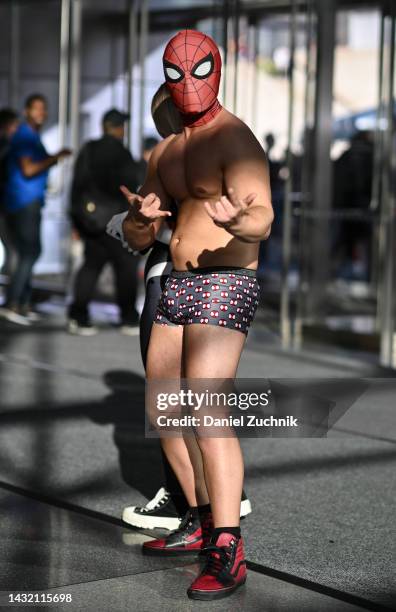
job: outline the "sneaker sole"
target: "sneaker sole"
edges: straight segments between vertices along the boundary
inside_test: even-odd
[[[170,532],[178,528],[181,520],[176,517],[158,516],[142,516],[138,514],[131,509],[126,508],[122,514],[122,520],[129,525],[136,527],[140,527],[144,529],[169,529]]]
[[[190,599],[199,600],[210,601],[220,599],[227,597],[236,591],[236,590],[244,585],[246,581],[246,578],[241,581],[228,589],[220,591],[215,592],[211,591],[196,591],[188,588],[187,594]]]
[[[26,318],[16,313],[8,313],[2,312],[1,314],[0,312],[0,317],[8,321],[9,322],[19,325],[26,326],[31,326],[31,322]]]
[[[140,333],[139,327],[127,329],[126,329],[122,327],[120,329],[120,333],[123,335],[131,337],[138,336]]]
[[[95,335],[99,332],[98,331],[97,329],[85,330],[77,329],[73,326],[69,324],[68,329],[69,334],[77,336],[90,337]]]
[[[179,526],[181,521],[176,516],[175,518],[169,517],[162,517],[142,516],[129,509],[124,509],[122,516],[122,520],[126,523],[135,527],[141,528],[152,529],[167,529],[171,531],[177,529]]]

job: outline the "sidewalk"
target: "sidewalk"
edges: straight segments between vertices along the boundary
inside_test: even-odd
[[[123,505],[144,502],[163,484],[157,441],[144,439],[144,380],[137,338],[126,338],[113,329],[103,329],[98,336],[86,339],[68,336],[63,330],[63,319],[56,311],[45,323],[22,329],[2,323],[0,329],[0,376],[1,394],[0,417],[0,539],[4,554],[0,564],[2,590],[57,589],[63,593],[74,593],[73,610],[188,610],[208,607],[185,599],[185,591],[197,568],[179,560],[169,562],[142,558],[139,547],[145,536],[122,525],[119,519]],[[395,496],[396,432],[392,378],[379,393],[364,393],[324,439],[245,439],[246,487],[255,511],[243,523],[248,559],[251,565],[248,588],[233,598],[233,610],[333,611],[367,609],[392,609],[396,596],[394,500]],[[288,355],[253,332],[239,369],[239,377],[367,377],[390,376],[371,366],[333,358],[330,365],[324,355]],[[226,600],[210,609],[229,610],[230,600]]]

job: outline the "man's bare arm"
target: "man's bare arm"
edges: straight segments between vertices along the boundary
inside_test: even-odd
[[[25,177],[30,178],[35,176],[47,170],[53,166],[61,159],[70,155],[71,151],[68,149],[62,149],[60,152],[54,155],[51,155],[42,160],[38,161],[34,161],[31,157],[27,156],[21,157],[20,162],[21,170]]]
[[[273,218],[268,167],[264,152],[254,136],[245,125],[227,135],[227,146],[223,152],[223,169],[226,192],[217,202],[205,203],[205,207],[215,224],[226,229],[230,233],[242,241],[252,243],[258,242],[269,237]]]
[[[139,251],[150,247],[153,243],[162,223],[164,217],[171,216],[169,209],[169,200],[158,174],[157,165],[159,157],[164,147],[164,142],[161,142],[154,150],[150,158],[146,179],[138,194],[131,194],[123,185],[121,189],[130,204],[130,208],[122,227],[125,239],[131,248]]]

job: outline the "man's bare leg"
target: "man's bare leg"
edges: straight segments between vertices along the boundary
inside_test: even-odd
[[[243,460],[239,440],[235,437],[222,438],[202,437],[196,438],[202,454],[205,480],[211,505],[215,527],[238,526],[240,521],[240,503],[244,476]],[[185,327],[184,334],[184,370],[186,378],[235,378],[240,357],[245,341],[245,335],[239,332],[210,325],[193,324]],[[194,467],[196,472],[201,468],[198,461]],[[194,462],[194,454],[191,457]]]
[[[173,379],[181,379],[183,333],[183,328],[176,326],[163,326],[153,323],[148,352],[146,373],[148,380]],[[181,437],[161,438],[161,445],[172,468],[183,490],[189,505],[193,507],[198,505],[208,503],[208,496],[202,471],[202,467],[199,463],[198,456],[195,462],[197,474],[197,480],[195,480],[191,458],[184,439]],[[191,449],[198,446],[193,438]]]

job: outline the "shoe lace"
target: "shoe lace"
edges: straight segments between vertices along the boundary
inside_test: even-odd
[[[217,545],[209,545],[203,550],[207,556],[204,572],[211,575],[216,576],[222,571],[224,570],[229,560],[229,553],[228,548],[216,546]]]
[[[154,498],[150,500],[142,510],[148,511],[151,510],[161,507],[163,505],[169,500],[170,494],[164,487],[161,487],[156,494]]]
[[[179,527],[172,532],[172,533],[176,533],[183,532],[187,527],[191,527],[193,524],[193,518],[190,511],[188,511],[183,518],[180,523]]]

